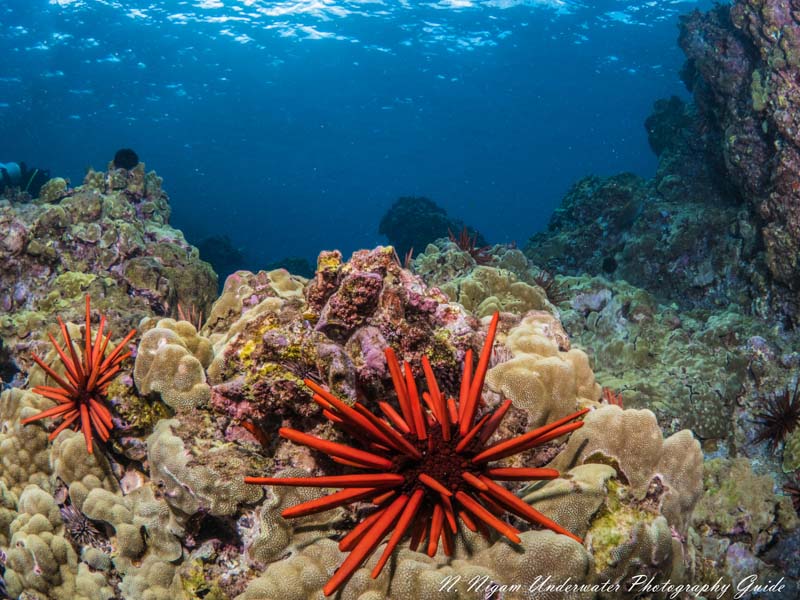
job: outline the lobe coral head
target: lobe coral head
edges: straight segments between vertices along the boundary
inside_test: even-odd
[[[582,540],[540,513],[497,482],[558,478],[558,471],[547,468],[509,468],[489,464],[568,434],[584,424],[576,420],[590,410],[585,409],[522,435],[486,446],[512,404],[508,399],[498,409],[476,417],[499,317],[495,312],[474,373],[471,349],[467,351],[458,399],[443,396],[426,356],[421,360],[428,390],[420,394],[407,361],[401,366],[391,347],[384,351],[399,404],[400,412],[384,401],[377,403],[384,418],[375,415],[360,403],[349,406],[316,383],[305,379],[327,419],[357,440],[363,449],[332,442],[289,428],[280,429],[280,436],[329,455],[334,461],[363,472],[347,475],[300,478],[246,477],[244,482],[259,485],[339,487],[342,491],[283,510],[284,518],[300,517],[366,500],[378,507],[339,542],[339,549],[350,553],[322,590],[327,597],[341,588],[391,531],[386,547],[370,576],[376,578],[403,537],[411,535],[410,548],[415,551],[426,538],[423,549],[432,557],[441,543],[445,555],[452,555],[455,537],[462,526],[488,537],[492,529],[517,544],[520,531],[501,518],[507,513],[570,537],[582,544]]]

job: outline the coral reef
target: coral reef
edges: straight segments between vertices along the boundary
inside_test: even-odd
[[[583,425],[579,420],[589,409],[578,411],[525,434],[486,447],[513,402],[507,399],[499,408],[475,420],[500,314],[494,313],[473,379],[471,351],[466,354],[459,398],[444,398],[426,356],[422,360],[428,390],[422,394],[428,409],[424,409],[408,363],[402,369],[392,349],[385,352],[402,415],[388,405],[379,405],[389,423],[369,412],[360,402],[351,408],[311,380],[303,382],[315,392],[313,398],[333,425],[352,433],[376,451],[366,452],[282,427],[280,436],[330,455],[334,461],[367,470],[364,474],[303,478],[246,477],[244,482],[259,485],[346,488],[340,492],[285,509],[280,515],[285,518],[301,517],[370,499],[380,506],[339,543],[339,549],[351,553],[322,590],[327,597],[347,582],[392,528],[387,545],[371,576],[375,580],[404,536],[413,531],[410,549],[416,550],[427,534],[427,555],[435,556],[440,540],[446,556],[453,554],[453,535],[459,535],[456,514],[467,529],[488,535],[489,526],[513,542],[520,543],[519,531],[498,518],[497,506],[533,524],[537,524],[581,542],[579,538],[529,506],[496,482],[553,479],[560,474],[552,469],[490,467],[486,464],[521,452],[567,434]],[[368,473],[376,469],[386,472]]]
[[[537,575],[551,574],[555,581],[574,580],[589,582],[601,575],[622,583],[642,565],[656,572],[683,577],[681,566],[689,551],[673,534],[673,528],[686,532],[693,508],[702,490],[702,452],[689,431],[682,431],[664,441],[651,412],[607,407],[586,415],[593,422],[592,451],[584,454],[568,443],[563,464],[579,463],[564,470],[561,477],[522,492],[522,497],[532,508],[588,538],[586,549],[567,537],[544,531],[521,532],[518,550],[507,544],[482,540],[466,531],[455,544],[450,560],[443,549],[434,547],[430,558],[400,546],[392,560],[394,573],[388,580],[384,571],[374,579],[368,576],[379,572],[381,563],[377,554],[354,572],[341,591],[348,596],[405,598],[412,594],[434,594],[447,576],[455,580],[446,597],[469,597],[464,584],[477,574],[501,584],[531,583]],[[498,356],[533,357],[533,349],[543,349],[541,361],[585,365],[584,369],[561,368],[559,377],[542,382],[543,400],[554,403],[550,413],[531,413],[528,406],[512,398],[508,403],[508,423],[499,429],[502,436],[544,423],[558,423],[554,415],[565,415],[579,404],[596,407],[600,392],[580,350],[560,351],[555,340],[564,334],[551,314],[533,313],[503,334]],[[261,576],[253,580],[239,600],[267,598],[282,592],[292,597],[308,597],[324,586],[328,572],[346,558],[333,542],[307,525],[302,549],[282,561],[271,564]],[[307,493],[288,501],[277,479],[269,479],[271,493],[282,499],[265,506],[271,523],[281,523],[283,553],[292,546],[289,535],[292,529],[281,513],[292,516],[295,505],[305,515],[304,506],[328,506],[328,501]],[[290,456],[291,467],[277,477],[298,477],[297,467],[325,476],[342,472],[333,463],[309,459],[312,455],[295,451]],[[524,470],[543,467],[543,463],[558,458],[547,467],[558,465],[562,443],[557,440],[523,460],[508,463]],[[488,388],[503,387],[506,361],[490,368],[486,377],[501,382]],[[568,387],[561,380],[572,381],[573,395],[560,393]],[[489,393],[484,400],[491,406],[496,402]],[[281,554],[281,548],[271,547],[270,555]],[[296,578],[298,572],[308,573],[308,577]],[[299,484],[309,480],[302,478],[291,482]],[[621,422],[622,426],[609,426],[609,422]],[[521,592],[506,597],[524,597]],[[537,559],[523,558],[529,553]]]
[[[723,134],[719,140],[724,158],[725,170],[739,192],[763,220],[760,232],[765,251],[765,262],[773,279],[795,291],[800,287],[800,273],[796,259],[800,245],[800,215],[797,210],[799,196],[797,187],[800,158],[800,136],[795,115],[800,98],[797,76],[800,45],[799,23],[791,2],[758,2],[742,0],[729,7],[720,7],[703,15],[695,12],[683,21],[680,42],[689,59],[687,78],[698,106]]]
[[[681,311],[659,304],[651,294],[622,282],[610,282],[604,278],[568,278],[573,295],[568,307],[562,311],[562,319],[575,344],[589,352],[601,384],[619,392],[626,406],[648,408],[657,414],[662,425],[668,429],[689,428],[703,439],[723,439],[731,434],[736,402],[754,370],[765,377],[772,364],[758,353],[768,349],[770,356],[779,354],[779,348],[789,348],[790,344],[776,336],[769,343],[758,335],[766,333],[764,324],[733,309],[726,312],[696,311]],[[715,377],[721,369],[725,371],[726,378]]]
[[[531,310],[546,310],[555,313],[546,289],[539,284],[544,282],[531,273],[528,262],[523,253],[517,249],[500,246],[485,249],[487,259],[480,265],[470,253],[451,241],[437,240],[437,244],[430,244],[413,261],[413,270],[423,277],[428,285],[436,286],[450,298],[478,316],[483,317],[499,311],[523,314]]]
[[[642,409],[623,413],[650,415],[632,429],[653,431],[657,424],[678,442],[681,429],[691,429],[711,456],[747,455],[773,482],[765,493],[769,503],[786,506],[792,491],[792,476],[800,464],[800,434],[790,430],[797,367],[800,363],[800,335],[783,331],[755,316],[747,314],[738,306],[685,309],[659,303],[657,296],[626,282],[597,277],[556,277],[568,295],[557,307],[561,322],[550,313],[530,313],[505,341],[506,350],[497,353],[498,364],[487,375],[488,388],[518,402],[535,416],[534,424],[562,394],[580,406],[600,400],[606,404]],[[746,565],[757,565],[759,578],[770,578],[779,562],[795,574],[797,566],[778,558],[768,544],[744,551],[734,543],[729,555],[715,556],[716,549],[737,541],[715,529],[693,524],[661,481],[648,483],[645,498],[641,498],[644,475],[635,490],[619,487],[620,477],[604,486],[614,489],[612,496],[624,500],[611,507],[632,517],[642,514],[637,507],[653,494],[665,510],[664,521],[649,520],[647,528],[638,533],[627,526],[621,535],[617,520],[600,520],[595,537],[587,536],[587,543],[594,543],[594,559],[606,560],[601,539],[640,539],[647,531],[654,545],[633,550],[631,545],[613,546],[626,557],[619,566],[636,571],[627,561],[644,569],[641,557],[652,550],[664,559],[652,568],[664,574],[674,568],[693,580],[713,583],[719,577],[734,584],[746,575]],[[467,280],[478,267],[458,250],[443,243],[419,256],[413,266],[431,282],[447,281],[448,277]],[[773,547],[791,548],[797,532],[782,508],[781,525],[770,530]],[[759,440],[764,415],[778,415],[781,433],[786,425],[786,441]],[[593,460],[618,468],[614,450],[593,451]],[[525,281],[538,271],[534,264],[524,262],[514,267],[515,276]],[[689,549],[667,551],[677,530],[688,541]],[[521,361],[517,384],[512,376],[503,388],[495,379],[502,373],[514,374],[517,361]],[[537,360],[565,379],[547,379],[546,372],[537,374]],[[594,371],[578,395],[581,378],[574,373],[590,374]],[[539,336],[536,343],[526,341],[525,329]],[[568,354],[584,357],[569,369]],[[574,521],[563,521],[580,534],[584,532]],[[612,578],[623,573],[612,568],[603,575]],[[730,508],[731,514],[748,514],[749,509]],[[692,502],[698,501],[696,491],[684,497]],[[593,376],[605,389],[601,395]],[[699,462],[692,467],[696,481]],[[626,433],[618,433],[614,439],[625,439]],[[797,588],[793,579],[787,593]],[[632,444],[638,438],[627,436]]]
[[[426,198],[399,198],[380,225],[395,246],[356,251],[347,261],[338,250],[320,253],[315,269],[287,260],[289,268],[231,272],[218,296],[216,275],[169,222],[169,204],[158,177],[127,152],[102,172],[90,171],[77,189],[59,177],[46,183],[36,201],[0,199],[0,376],[0,596],[29,599],[266,600],[300,598],[531,597],[527,587],[539,578],[590,586],[586,598],[642,597],[628,585],[642,573],[672,584],[785,580],[784,598],[797,597],[800,574],[798,375],[800,371],[800,251],[800,162],[798,6],[783,0],[742,0],[682,19],[680,42],[689,60],[682,74],[695,100],[659,100],[645,125],[659,168],[649,181],[633,174],[585,178],[573,186],[545,232],[533,236],[523,252],[511,246],[490,246]],[[212,236],[204,246],[229,273],[245,259],[228,239]],[[87,295],[105,318],[92,318]],[[569,592],[541,591],[549,597],[576,597]],[[131,341],[134,361],[124,361]]]
[[[738,582],[755,575],[761,581],[776,580],[789,574],[793,580],[796,567],[796,556],[781,556],[796,537],[800,523],[788,497],[774,495],[774,478],[769,475],[758,475],[754,473],[748,460],[744,458],[732,459],[714,459],[706,462],[703,473],[705,493],[695,509],[694,519],[693,544],[697,549],[697,568],[699,573],[705,571],[720,575],[726,582]],[[796,581],[790,581],[787,598],[798,592]]]
[[[752,268],[744,261],[753,259],[756,244],[755,231],[738,206],[712,187],[704,187],[703,182],[715,179],[676,173],[674,154],[680,152],[690,155],[681,159],[703,164],[696,154],[704,155],[703,149],[690,152],[683,147],[676,151],[670,146],[661,153],[659,172],[653,180],[646,181],[632,174],[623,174],[607,178],[587,177],[575,184],[554,214],[547,230],[532,237],[524,251],[532,262],[556,273],[578,275],[583,273],[623,280],[648,290],[662,303],[677,302],[682,308],[705,307],[734,303],[746,306],[756,301],[755,291],[749,288]],[[690,135],[691,128],[673,142],[677,144]]]
[[[454,576],[446,597],[468,597],[468,581],[478,575],[505,586],[547,575],[589,583],[601,576],[624,582],[641,563],[659,573],[686,575],[678,566],[692,549],[670,532],[686,530],[696,496],[702,457],[690,433],[681,431],[664,440],[650,412],[604,407],[587,355],[572,346],[552,304],[520,315],[510,310],[485,333],[486,324],[399,264],[391,247],[357,252],[346,262],[338,252],[323,252],[311,281],[282,271],[231,274],[200,332],[190,322],[151,317],[141,320],[135,364],[125,364],[106,392],[115,431],[102,451],[89,455],[82,434],[62,429],[50,447],[42,421],[24,426],[20,422],[47,408],[47,399],[27,390],[7,390],[0,401],[2,464],[0,480],[0,548],[9,555],[5,578],[10,593],[57,598],[259,598],[320,596],[335,567],[349,560],[336,585],[344,596],[403,598],[434,592],[445,577]],[[329,449],[347,440],[322,414],[386,414],[407,425],[416,404],[395,403],[414,382],[428,381],[423,398],[432,415],[427,437],[440,432],[434,424],[458,415],[462,384],[466,360],[470,419],[487,425],[479,441],[492,452],[484,483],[497,497],[475,487],[476,508],[457,490],[454,517],[470,522],[487,537],[463,528],[435,543],[450,526],[446,501],[419,503],[436,530],[420,554],[397,535],[391,550],[369,556],[362,546],[348,559],[334,540],[371,519],[358,504],[291,519],[303,506],[332,507],[314,488],[282,488],[274,478],[347,477],[348,467],[275,434],[293,429],[308,433]],[[564,443],[574,413],[583,409],[592,431],[585,454]],[[528,280],[527,263],[518,251],[495,248],[492,255],[505,266],[492,268]],[[521,490],[515,474],[546,474],[548,480]],[[568,536],[530,527],[532,521],[586,538],[585,546]],[[507,521],[491,514],[497,504],[524,518]],[[46,371],[35,365],[28,386],[45,385]],[[265,476],[266,489],[244,483],[252,475]],[[507,534],[513,542],[499,540],[481,520]],[[404,359],[405,372],[387,360],[386,355]],[[538,428],[551,432],[538,438],[524,432]],[[80,329],[67,323],[68,335],[79,338]],[[454,426],[452,441],[467,433]],[[646,427],[635,419],[650,414]],[[450,480],[436,470],[431,478]],[[59,358],[52,350],[45,364]],[[371,535],[370,548],[382,537]]]
[[[249,275],[240,273],[230,277],[218,302],[214,306],[208,322],[214,332],[227,323],[227,333],[215,339],[216,356],[208,370],[212,391],[212,402],[238,420],[244,417],[268,434],[276,431],[282,420],[297,425],[308,418],[323,419],[302,382],[306,377],[322,381],[336,394],[354,401],[358,391],[379,398],[391,387],[382,351],[389,346],[415,366],[414,376],[421,377],[421,356],[427,356],[445,391],[456,394],[464,352],[475,343],[474,321],[459,305],[451,304],[443,293],[428,287],[396,263],[391,247],[358,252],[346,263],[338,252],[320,254],[316,276],[303,289],[301,281],[287,277],[285,271]]]
[[[82,186],[64,191],[63,197],[51,197],[25,204],[13,203],[0,199],[0,228],[4,233],[0,244],[0,340],[18,370],[27,371],[31,365],[30,352],[44,352],[48,342],[30,334],[51,327],[52,315],[58,314],[67,322],[83,318],[85,295],[91,295],[98,310],[106,316],[110,329],[118,332],[133,329],[143,317],[169,314],[178,303],[206,310],[216,293],[216,276],[208,265],[200,260],[197,251],[186,242],[181,233],[168,225],[170,210],[167,197],[155,172],[146,173],[141,163],[131,170],[110,169],[106,172],[89,171]]]

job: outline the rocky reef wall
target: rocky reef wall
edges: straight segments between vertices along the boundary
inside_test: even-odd
[[[706,13],[696,11],[681,20],[679,42],[688,59],[681,74],[694,99],[688,105],[676,97],[658,102],[646,125],[651,147],[660,159],[656,176],[648,181],[629,173],[604,179],[592,177],[581,180],[571,189],[545,231],[531,238],[525,253],[536,263],[565,274],[589,273],[624,280],[654,292],[659,298],[689,308],[736,303],[751,313],[778,320],[790,328],[800,324],[800,262],[800,135],[797,121],[800,43],[797,2],[786,0],[751,2],[746,0],[718,6]]]

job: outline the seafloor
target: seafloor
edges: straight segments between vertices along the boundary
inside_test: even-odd
[[[285,519],[281,511],[327,494],[318,488],[246,484],[244,477],[331,476],[365,471],[363,454],[338,461],[278,435],[282,427],[354,447],[385,451],[344,417],[356,402],[379,415],[383,399],[401,411],[384,351],[390,346],[425,390],[429,425],[462,409],[438,404],[422,365],[425,356],[443,395],[461,399],[465,360],[477,369],[492,314],[501,315],[476,418],[496,409],[508,410],[488,443],[519,435],[589,407],[580,427],[504,460],[507,468],[557,468],[559,477],[505,485],[525,502],[578,537],[579,541],[513,515],[502,517],[506,531],[521,530],[517,544],[482,523],[473,534],[463,514],[452,537],[442,513],[451,502],[442,492],[441,508],[416,513],[418,536],[435,529],[443,544],[426,542],[414,552],[403,538],[377,577],[369,577],[384,549],[379,547],[335,593],[342,598],[800,598],[800,394],[800,2],[750,0],[683,18],[680,42],[688,58],[683,76],[695,100],[660,100],[645,125],[660,167],[650,181],[631,174],[581,180],[571,189],[545,231],[532,237],[524,248],[479,245],[474,237],[424,239],[431,218],[423,209],[386,220],[388,238],[419,253],[405,262],[391,246],[361,251],[348,258],[335,251],[323,252],[310,279],[283,270],[232,273],[217,295],[217,275],[169,221],[170,205],[157,176],[143,167],[89,172],[79,187],[53,178],[35,199],[9,189],[0,204],[0,598],[74,600],[124,599],[287,600],[322,597],[326,583],[362,538],[350,534],[369,514],[371,502],[345,503],[328,511]],[[346,408],[314,400],[305,379],[332,391]],[[508,513],[476,486],[473,495],[492,512]],[[591,587],[545,589],[566,581]],[[85,341],[88,296],[92,338]],[[114,350],[133,327],[134,337]]]

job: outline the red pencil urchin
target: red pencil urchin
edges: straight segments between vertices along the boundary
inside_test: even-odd
[[[103,442],[108,441],[113,425],[110,412],[104,403],[107,387],[120,370],[121,363],[130,356],[131,352],[122,352],[135,333],[132,329],[124,339],[105,356],[111,337],[110,333],[103,337],[106,320],[103,315],[95,339],[92,344],[90,310],[90,297],[86,296],[86,303],[83,360],[79,358],[70,335],[64,323],[59,317],[58,321],[66,346],[63,350],[54,337],[48,335],[65,369],[65,377],[61,376],[34,353],[34,360],[59,386],[35,386],[32,391],[55,401],[58,405],[22,420],[23,424],[50,417],[60,418],[63,422],[48,436],[51,441],[63,430],[70,426],[82,430],[89,454],[93,453],[92,435],[94,430]]]
[[[547,468],[512,468],[488,465],[494,461],[506,458],[570,433],[584,424],[574,420],[589,412],[587,408],[525,434],[486,446],[512,404],[508,399],[498,409],[475,418],[499,318],[495,312],[474,375],[471,350],[467,352],[458,400],[443,397],[426,356],[421,360],[428,389],[420,396],[408,362],[402,370],[393,350],[386,349],[386,357],[400,407],[400,414],[386,402],[377,403],[388,421],[374,415],[360,403],[349,406],[311,380],[304,381],[314,392],[313,400],[323,408],[323,414],[338,427],[360,441],[364,450],[318,438],[290,428],[280,428],[280,436],[323,452],[341,464],[369,472],[360,474],[302,478],[277,478],[245,477],[249,484],[344,488],[339,492],[286,509],[282,514],[285,518],[300,517],[361,501],[370,501],[378,507],[339,542],[339,549],[351,552],[323,589],[325,596],[335,593],[360,567],[391,530],[386,548],[371,574],[375,579],[401,540],[410,532],[413,551],[427,537],[426,552],[433,557],[440,542],[446,555],[451,556],[459,519],[467,528],[489,537],[489,527],[519,544],[519,531],[501,518],[506,512],[582,542],[579,538],[531,507],[496,481],[523,481],[557,478],[558,471]]]

